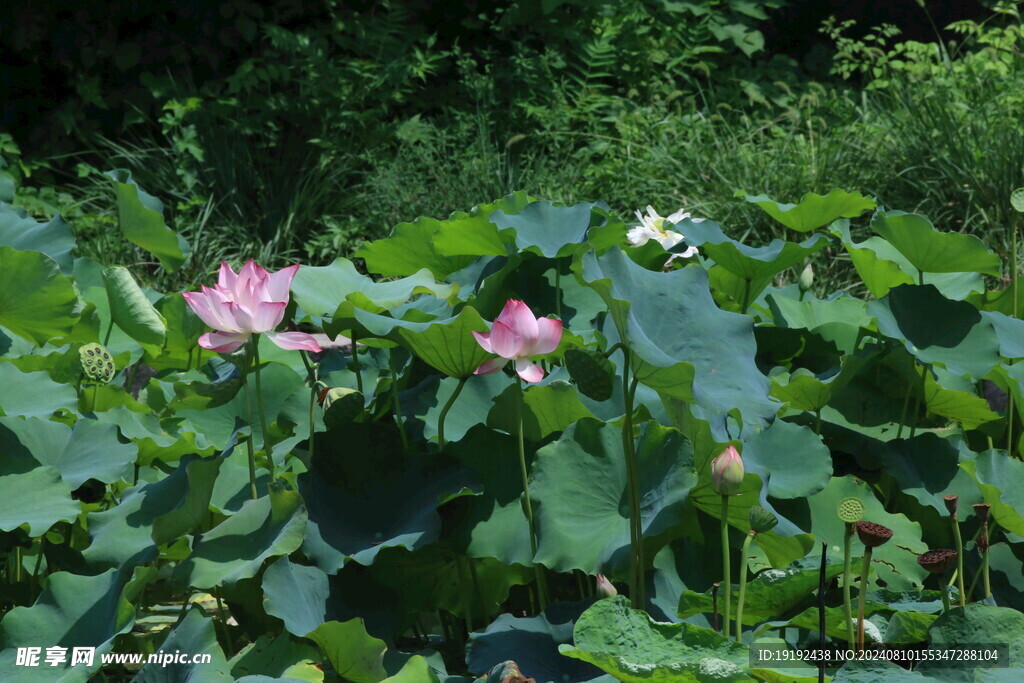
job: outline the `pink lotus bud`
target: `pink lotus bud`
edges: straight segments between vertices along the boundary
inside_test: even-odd
[[[736,492],[742,484],[744,477],[744,468],[741,457],[734,446],[729,445],[721,454],[712,461],[711,470],[711,484],[714,491],[720,495],[730,495]]]
[[[604,575],[598,574],[596,578],[596,587],[598,595],[604,598],[617,596],[618,594],[617,590],[614,586],[611,581],[607,579]]]

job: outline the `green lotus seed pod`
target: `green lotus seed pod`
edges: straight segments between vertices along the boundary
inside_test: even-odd
[[[101,345],[97,343],[90,343],[82,346],[79,350],[80,362],[85,378],[94,383],[105,384],[110,382],[116,373],[116,369],[110,353]]]
[[[329,428],[354,421],[362,413],[364,406],[364,395],[355,389],[340,387],[334,387],[321,392],[320,401],[324,410],[324,424]]]
[[[597,401],[603,401],[608,399],[612,396],[614,381],[614,369],[612,363],[601,353],[595,350],[573,348],[566,351],[565,356],[565,366],[579,391],[586,396]]]
[[[847,523],[854,523],[860,520],[865,513],[865,508],[863,502],[857,498],[850,497],[840,501],[837,507],[837,514],[840,519]]]
[[[749,519],[751,530],[757,533],[765,533],[769,531],[777,525],[779,521],[776,515],[764,508],[759,506],[754,506],[750,508]]]

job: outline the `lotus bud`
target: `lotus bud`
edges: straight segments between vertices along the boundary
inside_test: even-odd
[[[943,498],[945,506],[948,512],[951,517],[955,517],[957,513],[958,503],[958,495],[948,495]]]
[[[986,504],[977,504],[973,505],[974,512],[978,518],[979,522],[983,523],[987,522],[989,518],[990,508],[990,504]]]
[[[323,408],[325,424],[330,428],[335,425],[350,422],[360,415],[364,407],[364,397],[360,392],[354,389],[342,387],[334,387],[321,390],[319,400]]]
[[[813,284],[814,278],[814,273],[811,264],[807,264],[801,273],[798,280],[799,288],[801,292],[806,292],[810,290]]]
[[[766,533],[775,527],[779,521],[776,515],[762,507],[758,506],[754,506],[750,508],[749,519],[751,530],[755,533]]]
[[[730,445],[723,452],[712,461],[711,468],[711,487],[718,495],[730,495],[734,493],[741,487],[744,477],[744,468],[741,457],[734,446]]]
[[[848,524],[852,524],[858,522],[863,516],[865,512],[865,508],[863,502],[857,498],[849,497],[840,501],[837,507],[837,514],[840,519]]]
[[[603,598],[614,597],[618,594],[617,590],[609,579],[602,574],[598,574],[596,578],[596,589],[598,594]]]
[[[949,549],[938,549],[928,551],[919,556],[917,560],[920,566],[931,573],[936,574],[945,574],[956,563],[958,554],[955,550]]]
[[[888,542],[893,537],[893,531],[885,526],[870,522],[860,521],[856,523],[856,531],[862,543],[869,548],[876,548]]]
[[[112,380],[116,371],[111,355],[103,346],[97,343],[90,343],[82,346],[79,350],[80,363],[85,377],[90,381],[101,384],[107,384]]]

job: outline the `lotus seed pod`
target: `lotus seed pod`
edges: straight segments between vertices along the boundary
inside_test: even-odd
[[[617,596],[618,594],[617,590],[609,579],[602,574],[598,574],[596,578],[596,588],[598,595],[605,598]]]
[[[779,521],[776,515],[762,507],[758,506],[754,506],[750,508],[749,518],[751,530],[757,533],[765,533],[769,531],[777,525]]]
[[[116,370],[113,360],[109,352],[101,345],[97,343],[88,343],[79,348],[80,361],[84,376],[90,381],[101,384],[109,383],[114,377]]]
[[[837,507],[837,515],[843,521],[849,524],[857,522],[862,518],[865,512],[865,508],[863,502],[857,498],[849,497],[840,501]]]
[[[813,284],[814,278],[814,273],[811,264],[808,264],[803,270],[800,275],[798,281],[800,291],[805,292],[810,290]]]
[[[990,508],[990,504],[986,504],[977,504],[973,505],[974,512],[978,518],[979,522],[983,523],[987,522],[989,518]]]
[[[742,485],[745,473],[741,457],[734,446],[730,445],[723,452],[712,461],[711,470],[711,485],[713,490],[720,495],[730,495],[736,492]]]
[[[952,516],[956,516],[957,512],[958,504],[958,495],[948,495],[943,498],[945,506],[951,517]]]
[[[928,551],[919,556],[917,560],[919,565],[931,573],[936,574],[945,574],[956,563],[958,554],[955,550],[949,549],[938,549]]]
[[[870,548],[876,548],[888,542],[893,537],[893,531],[885,526],[870,522],[860,521],[856,523],[856,529],[861,542],[866,546]]]

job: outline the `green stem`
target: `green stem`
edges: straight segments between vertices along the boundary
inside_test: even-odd
[[[854,534],[854,524],[847,522],[844,540],[844,566],[843,593],[845,617],[846,621],[848,646],[852,648],[855,644],[855,636],[851,595],[852,570],[852,558],[851,553]]]
[[[1017,233],[1017,227],[1018,219],[1015,218],[1012,228],[1011,245],[1011,281],[1013,301],[1013,317],[1019,316],[1018,299],[1018,277],[1017,272],[1018,256]]]
[[[866,600],[868,576],[870,569],[871,558],[873,548],[867,547],[863,558],[861,575],[860,580],[860,591],[858,597],[857,620],[858,620],[857,639],[857,646],[860,651],[864,650],[865,643],[864,626],[864,619]]]
[[[909,438],[913,438],[919,424],[920,416],[920,409],[925,390],[927,373],[927,366],[922,365],[921,370],[921,379],[920,392],[915,397],[913,412],[913,417],[914,421],[910,433]]]
[[[438,421],[438,432],[439,448],[443,451],[446,445],[445,434],[445,420],[450,409],[460,394],[468,378],[461,378],[452,394],[442,409]]]
[[[738,602],[736,616],[736,639],[738,643],[742,643],[742,639],[743,621],[742,622],[744,604],[748,570],[747,565],[747,557],[751,543],[757,532],[752,531],[745,537],[741,551],[740,578],[738,596]]]
[[[982,564],[981,569],[983,580],[983,599],[987,599],[991,595],[991,591],[989,569],[989,551],[987,547],[985,551],[982,555]]]
[[[630,355],[628,349],[622,348],[625,357],[623,367],[623,388],[625,419],[622,434],[623,452],[626,463],[630,508],[630,538],[631,542],[630,593],[632,608],[641,610],[645,608],[644,563],[638,477],[635,454],[635,439],[633,417],[636,382],[630,383]]]
[[[490,624],[492,618],[482,591],[475,564],[470,556],[467,560],[469,567],[472,580],[479,603],[480,601],[481,614],[486,624]]]
[[[516,379],[518,391],[518,399],[516,403],[516,417],[518,437],[518,451],[523,490],[523,504],[530,532],[531,552],[531,561],[536,555],[538,546],[536,529],[531,499],[529,491],[528,474],[525,451],[523,417],[524,395],[521,380],[517,375]],[[534,562],[534,566],[537,583],[539,607],[542,612],[546,609],[548,594],[546,580],[542,566]]]
[[[909,401],[913,388],[913,379],[908,384],[901,412],[898,429],[896,437],[898,439],[902,438],[902,434],[906,421],[907,412],[909,405]]]
[[[317,375],[316,368],[312,366],[307,357],[307,352],[304,350],[300,350],[300,356],[306,369],[311,391],[309,405],[309,427],[308,450],[310,461],[313,459],[315,448],[315,411],[317,392]]]
[[[815,434],[820,436],[821,432],[821,410],[819,409],[815,411],[816,418],[815,421]]]
[[[103,344],[104,347],[108,346],[110,337],[112,332],[113,325],[114,323],[112,317],[111,318],[105,332]]]
[[[559,265],[556,262],[555,273],[555,281],[554,285],[555,289],[555,294],[556,302],[555,300],[556,315],[560,321],[562,316],[561,309],[561,297],[560,277],[561,277]]]
[[[250,432],[246,437],[246,442],[247,448],[251,498],[255,501],[258,497],[256,482],[255,453],[252,432],[252,405],[251,394],[249,390],[248,380],[247,375],[243,377],[243,389],[245,396],[247,412],[247,420],[250,427]]]
[[[351,352],[353,368],[356,375],[357,389],[362,395],[363,392],[363,381],[361,375],[361,370],[358,355],[358,350],[357,335],[353,329],[351,340]]]
[[[202,366],[202,362],[203,348],[201,347],[197,347],[196,364],[196,370],[200,370]]]
[[[961,533],[956,515],[951,515],[950,518],[953,530],[957,553],[957,585],[960,596],[959,599],[960,606],[966,606],[966,597],[964,577],[963,545]]]
[[[731,574],[730,557],[728,535],[728,518],[729,496],[721,495],[721,515],[720,526],[722,549],[722,557],[724,580],[723,578],[724,592],[724,610],[723,633],[727,635],[730,630],[731,608]]]
[[[14,551],[14,583],[20,583],[22,571],[22,550],[20,546],[15,546]]]
[[[740,313],[746,314],[749,304],[752,283],[750,279],[744,279],[744,287],[741,306]]]
[[[392,381],[391,385],[392,393],[392,405],[395,419],[404,451],[409,451],[409,441],[406,433],[400,400],[398,371],[392,366]]]
[[[945,580],[940,576],[939,579],[941,595],[943,606],[943,612],[950,612],[951,608],[948,591],[948,587]]]
[[[273,483],[275,478],[274,469],[275,470],[272,452],[272,445],[268,431],[264,403],[261,381],[261,372],[259,350],[259,334],[253,334],[251,340],[255,369],[256,396],[263,440],[263,445],[266,456],[270,482]]]
[[[226,653],[229,657],[235,650],[230,631],[230,628],[227,622],[228,617],[222,601],[220,587],[214,588],[214,595],[217,604],[221,622],[224,632],[227,651]]]

